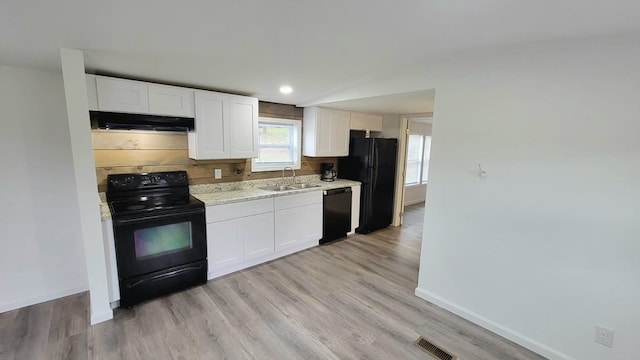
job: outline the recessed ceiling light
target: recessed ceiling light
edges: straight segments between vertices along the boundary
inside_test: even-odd
[[[279,90],[282,94],[290,94],[293,90],[290,86],[284,85],[286,86],[281,86]]]

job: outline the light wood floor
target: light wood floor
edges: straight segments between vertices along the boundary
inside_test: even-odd
[[[366,235],[356,235],[344,240],[311,249],[209,282],[205,285],[136,306],[133,310],[116,310],[114,320],[88,327],[88,295],[80,294],[0,314],[0,359],[306,359],[432,359],[429,355],[411,344],[421,334],[463,360],[504,359],[544,359],[539,356],[413,295],[417,282],[424,203],[407,207],[404,227],[392,227]]]

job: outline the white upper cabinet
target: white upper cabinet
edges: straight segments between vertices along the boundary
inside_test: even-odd
[[[229,95],[221,93],[205,91],[195,91],[195,131],[188,132],[188,139],[189,157],[195,159],[221,159],[230,158],[230,150]]]
[[[200,160],[211,159],[248,158],[258,157],[258,99],[247,97],[207,91],[195,91],[195,130],[188,133],[189,158]]]
[[[230,147],[231,145],[230,154],[231,158],[254,158],[258,157],[258,99],[250,97],[234,95],[230,95]]]
[[[355,112],[351,112],[351,121],[350,130],[360,130],[381,131],[382,129],[383,115]]]
[[[336,156],[347,156],[349,151],[350,112],[341,110],[317,107],[309,107],[304,109],[303,134],[303,155],[313,157]]]
[[[89,109],[108,112],[131,113],[185,117],[194,117],[194,93],[193,89],[114,78],[86,74],[86,78]]]
[[[140,82],[121,79],[101,77],[97,75],[96,80],[98,106],[98,110],[102,111],[115,112],[144,113],[149,113],[148,92],[147,84]]]
[[[189,157],[197,160],[220,159],[242,159],[258,157],[258,110],[259,102],[257,98],[158,84],[86,74],[87,93],[89,110],[112,112],[171,116],[195,118],[195,130],[188,133]]]
[[[193,118],[194,116],[194,90],[190,89],[172,86],[152,84],[148,84],[148,94],[149,112],[153,114],[159,114]]]

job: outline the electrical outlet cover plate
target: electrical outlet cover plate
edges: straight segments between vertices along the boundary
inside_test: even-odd
[[[222,178],[222,174],[221,169],[214,169],[214,178],[216,179],[220,179]]]
[[[615,331],[598,325],[596,325],[595,330],[595,337],[594,341],[603,345],[610,347],[612,347],[613,336]]]

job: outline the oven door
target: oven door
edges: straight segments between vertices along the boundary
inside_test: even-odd
[[[205,259],[207,258],[206,227],[204,208],[176,213],[142,217],[134,219],[113,220],[115,246],[119,279],[125,279]]]

